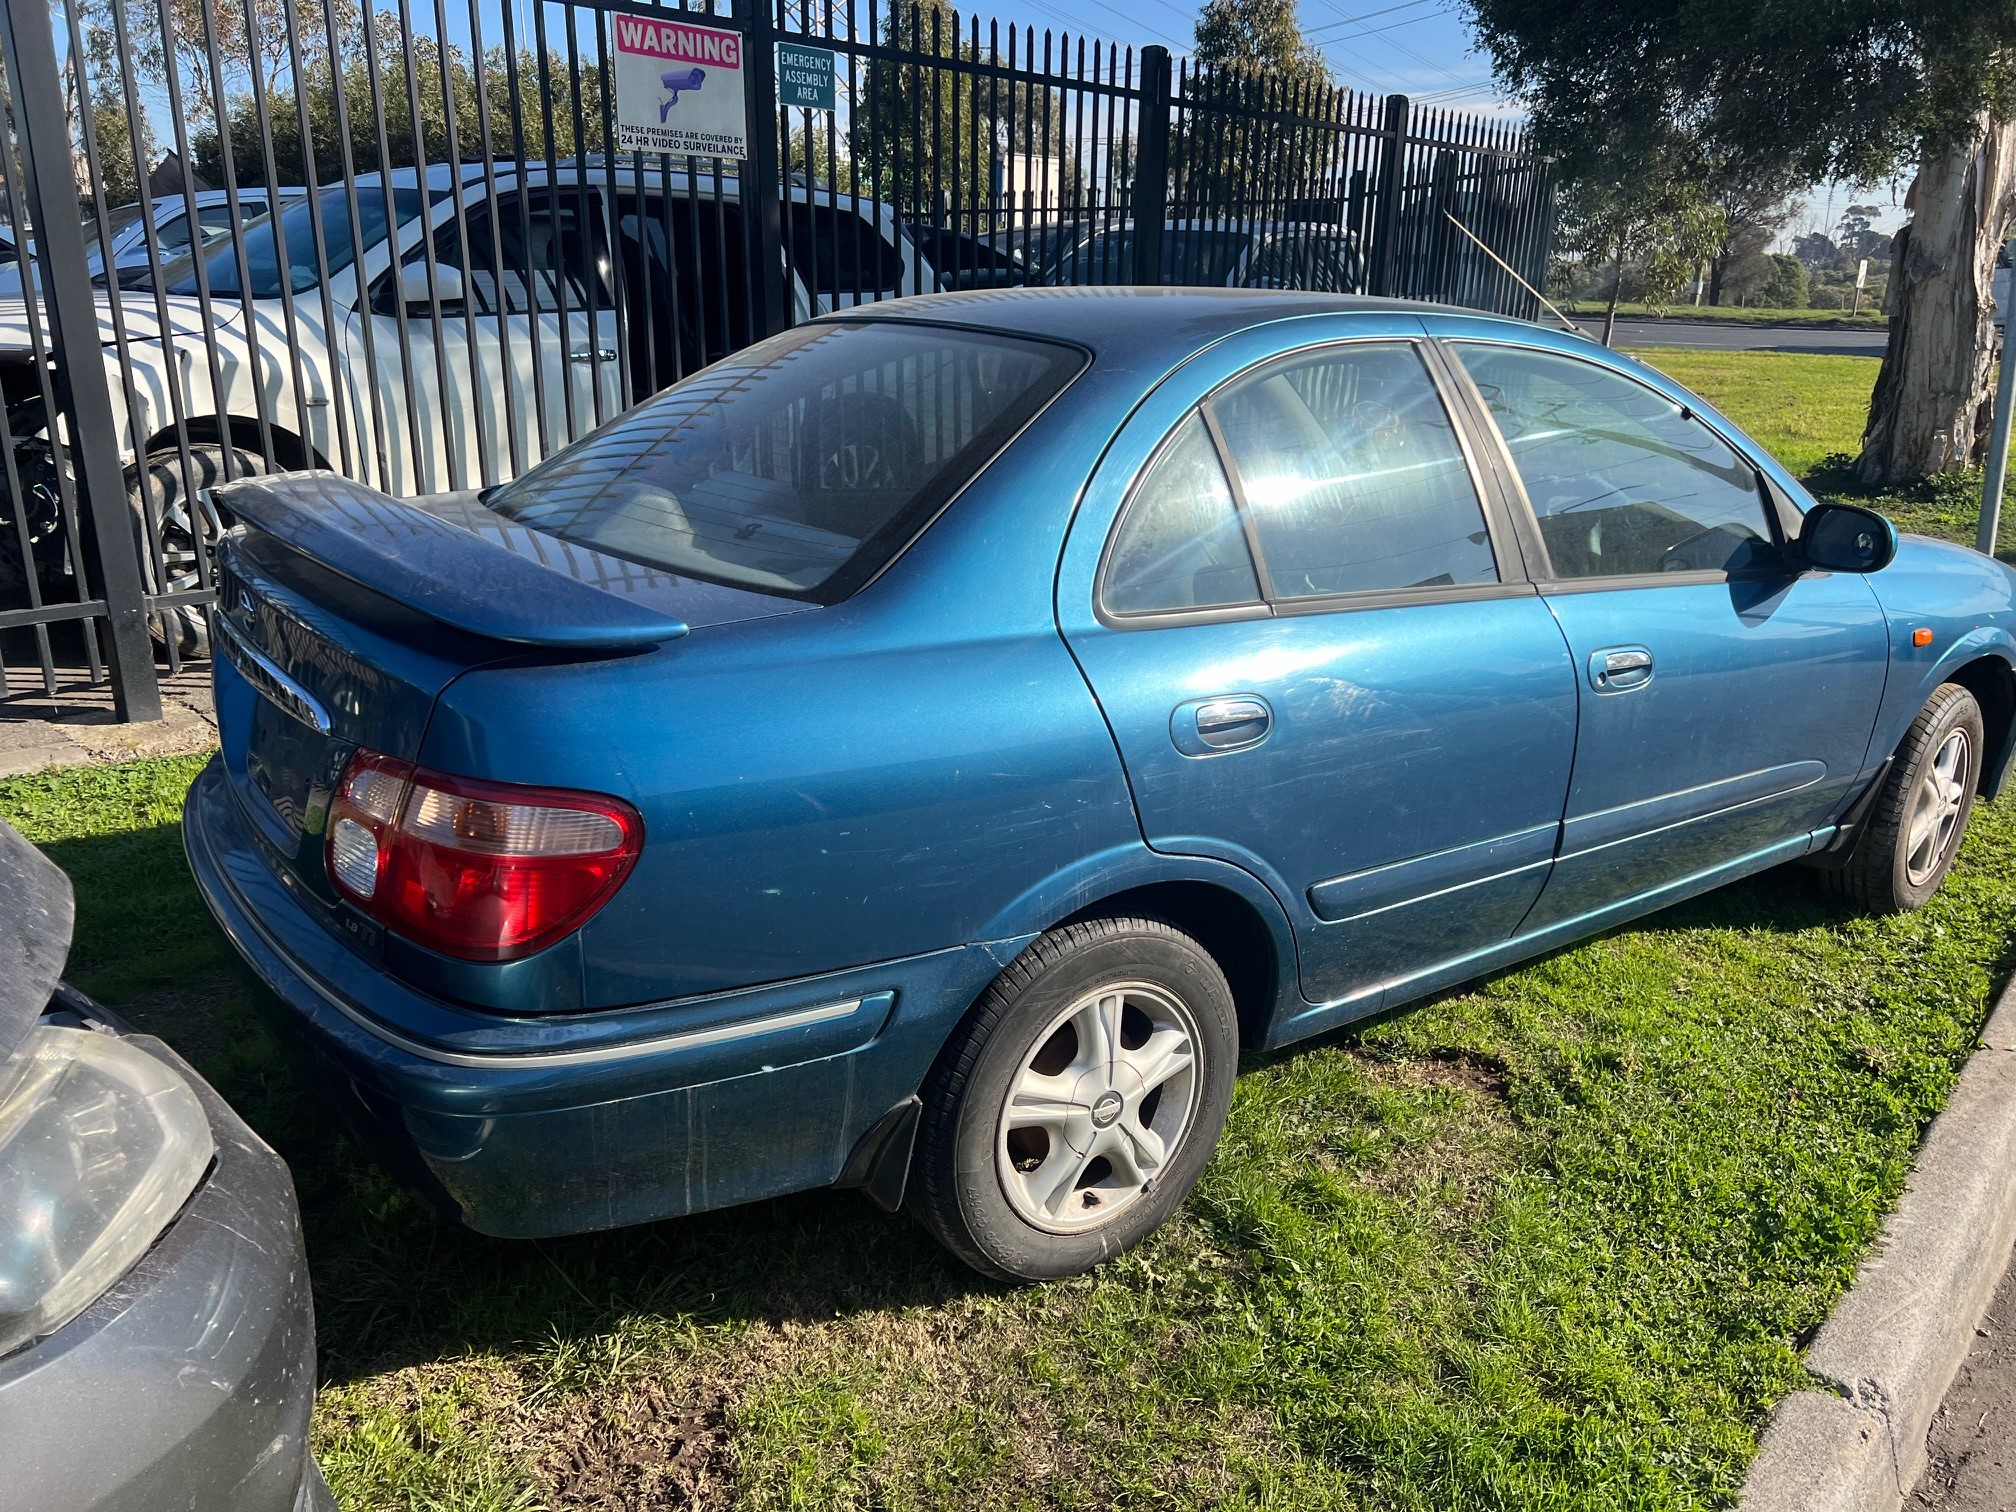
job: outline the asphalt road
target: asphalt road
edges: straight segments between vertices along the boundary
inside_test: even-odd
[[[1729,350],[1758,350],[1881,357],[1887,336],[1883,329],[1841,329],[1690,322],[1674,320],[1619,319],[1614,341],[1620,347],[1684,347]],[[1600,339],[1603,324],[1600,318],[1579,318],[1582,328]]]
[[[1928,1466],[1907,1504],[1909,1512],[2009,1512],[2016,1507],[2016,1264],[2012,1264],[1978,1329],[1974,1343],[1927,1435]]]

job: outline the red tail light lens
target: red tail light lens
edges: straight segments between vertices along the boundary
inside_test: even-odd
[[[450,956],[499,962],[531,954],[580,928],[618,889],[636,862],[644,836],[641,817],[632,806],[607,795],[479,781],[441,773],[360,749],[347,767],[329,812],[327,857],[330,879],[340,893],[399,935]]]

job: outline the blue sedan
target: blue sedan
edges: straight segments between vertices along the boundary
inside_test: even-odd
[[[1184,1200],[1222,1130],[1240,1050],[1281,1047],[1787,861],[1871,911],[1916,908],[1941,884],[1979,797],[2004,783],[2016,697],[2016,574],[1972,551],[1897,534],[1871,511],[1821,504],[1723,418],[1653,370],[1577,337],[1453,310],[1356,298],[1212,290],[1025,289],[902,300],[799,326],[693,376],[501,488],[404,503],[326,473],[247,479],[217,493],[240,523],[221,548],[216,698],[223,750],[188,795],[185,840],[202,891],[361,1138],[463,1223],[505,1237],[588,1231],[832,1185],[909,1209],[964,1262],[1000,1278],[1075,1274],[1139,1241]]]

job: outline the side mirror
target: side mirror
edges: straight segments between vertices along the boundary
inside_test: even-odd
[[[1822,570],[1862,574],[1877,572],[1892,562],[1897,550],[1897,532],[1889,520],[1874,511],[1852,505],[1820,504],[1806,514],[1797,544],[1806,566]]]
[[[431,308],[428,270],[424,260],[401,265],[397,281],[397,299],[410,310],[417,306],[424,310]],[[459,305],[466,297],[461,269],[444,264],[437,264],[434,273],[433,286],[444,309],[452,305]]]

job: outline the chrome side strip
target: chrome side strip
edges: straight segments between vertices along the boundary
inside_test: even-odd
[[[330,733],[331,723],[328,713],[318,701],[276,664],[248,642],[220,608],[213,617],[219,641],[236,670],[263,696],[281,710],[324,735]]]
[[[818,1024],[850,1016],[862,1008],[861,998],[815,1006],[765,1017],[645,1039],[576,1050],[540,1052],[468,1052],[447,1050],[409,1037],[368,1018],[340,1000],[318,982],[302,976],[332,1006],[379,1039],[432,1062],[466,1068],[514,1070],[589,1065],[638,1058],[663,1052],[695,1049]]]

